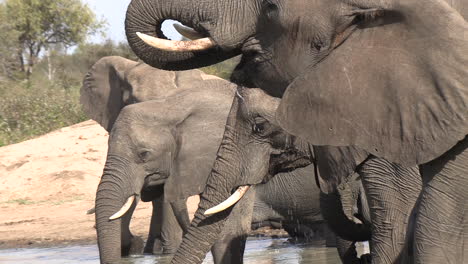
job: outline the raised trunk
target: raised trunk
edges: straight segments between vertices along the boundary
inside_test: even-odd
[[[232,208],[208,217],[204,215],[205,211],[210,208],[221,203],[229,197],[236,186],[236,182],[240,173],[240,162],[236,160],[235,146],[231,145],[235,142],[232,130],[229,122],[230,118],[228,118],[228,122],[215,163],[211,172],[205,189],[201,197],[200,203],[194,219],[178,250],[171,263],[175,263],[179,264],[186,263],[202,263],[206,255],[210,250],[214,243],[220,238],[223,226],[232,209]],[[230,113],[237,113],[235,105]]]
[[[132,49],[138,57],[148,64],[154,67],[167,70],[186,70],[211,65],[230,58],[240,53],[240,50],[222,50],[218,48],[214,48],[203,52],[171,52],[159,50],[149,46],[142,41],[136,34],[138,32],[161,38],[165,38],[161,30],[161,26],[165,19],[171,19],[177,20],[193,28],[202,33],[208,34],[212,26],[217,23],[218,16],[215,2],[183,0],[178,1],[150,0],[133,0],[128,7],[125,24],[127,39]]]
[[[110,217],[121,209],[129,196],[133,195],[131,185],[129,180],[125,173],[125,165],[113,158],[108,157],[102,178],[101,179],[96,195],[95,209],[97,236],[101,263],[119,263],[122,254],[121,245],[121,219],[109,220]]]

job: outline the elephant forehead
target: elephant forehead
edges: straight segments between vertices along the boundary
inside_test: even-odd
[[[151,148],[155,150],[164,151],[171,151],[175,143],[175,140],[169,128],[162,126],[158,126],[143,124],[138,124],[130,127],[129,130],[129,134],[130,138],[134,145],[139,146],[143,148]]]
[[[128,90],[130,98],[134,99],[134,102],[141,102],[150,100],[167,95],[171,91],[177,88],[175,81],[175,73],[173,72],[161,70],[152,67],[146,64],[139,64],[128,72],[126,76],[126,80],[129,85]]]
[[[270,96],[260,89],[249,88],[245,88],[239,90],[237,95],[240,100],[240,102],[244,107],[247,115],[251,116],[260,115],[266,119],[270,122],[276,123],[274,119],[275,112],[279,105],[280,99]]]

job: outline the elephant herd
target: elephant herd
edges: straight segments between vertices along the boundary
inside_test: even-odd
[[[121,207],[120,199],[111,198],[103,182],[108,181],[122,192],[137,194],[145,202],[153,201],[153,212],[149,234],[145,247],[141,238],[133,236],[128,228],[136,203],[132,203],[122,215],[121,225],[106,221],[97,225],[102,259],[111,259],[132,254],[159,253],[157,245],[162,244],[162,253],[174,254],[182,240],[182,233],[188,229],[190,222],[186,201],[192,196],[200,194],[204,188],[219,146],[237,86],[229,82],[196,70],[177,72],[164,71],[120,57],[103,57],[91,68],[84,81],[81,93],[81,102],[86,113],[104,127],[110,133],[107,163],[98,191],[95,210],[101,215],[100,207],[114,206],[114,213]],[[316,184],[308,179],[308,175],[315,176],[315,170],[308,160],[303,160],[306,166],[293,171],[284,171],[267,183],[259,186],[237,206],[247,213],[233,217],[228,228],[245,239],[251,228],[265,226],[282,227],[293,236],[309,239],[325,239],[327,245],[336,245],[335,237],[328,229],[320,211],[320,192]],[[354,178],[343,190],[342,196],[330,200],[335,204],[344,203],[351,219],[363,189],[360,180]],[[226,237],[213,251],[215,259],[222,259],[227,247],[240,246],[245,242]],[[339,251],[346,252],[352,244],[339,241]],[[242,259],[242,249],[230,262],[237,263]],[[120,177],[117,171],[118,167],[127,179],[114,182]],[[343,222],[339,230],[346,234],[348,226]],[[265,158],[264,163],[269,164],[269,160]]]
[[[284,208],[295,207],[297,201],[305,209],[321,209],[311,224],[326,223],[335,234],[340,255],[344,263],[366,263],[369,256],[358,258],[353,247],[355,241],[370,240],[371,263],[468,263],[468,67],[468,2],[464,0],[242,0],[203,1],[132,0],[128,8],[125,25],[128,42],[137,56],[148,65],[113,58],[95,65],[85,79],[81,99],[89,115],[110,131],[107,161],[96,196],[96,223],[101,263],[117,263],[125,250],[138,242],[128,231],[128,221],[139,197],[143,200],[161,202],[163,215],[171,212],[184,234],[171,263],[201,263],[211,249],[216,263],[241,263],[246,236],[257,211],[252,208],[262,196],[261,188],[269,186],[267,204]],[[228,83],[191,69],[216,63],[238,55],[242,56]],[[191,41],[167,41],[160,28],[165,19],[176,19],[189,27],[177,27]],[[186,198],[200,194],[200,201],[193,220],[188,218]],[[313,196],[303,198],[301,188],[317,188]],[[305,220],[299,211],[293,213]]]

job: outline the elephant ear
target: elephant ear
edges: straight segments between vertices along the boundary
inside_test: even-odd
[[[124,72],[138,63],[121,57],[113,56],[108,57],[104,57],[94,64],[84,78],[80,93],[81,92],[80,101],[86,114],[92,119],[96,121],[108,131],[110,131],[120,111],[124,105],[123,100]]]
[[[179,120],[175,126],[175,136],[178,148],[176,159],[172,168],[170,176],[165,183],[164,196],[166,201],[171,202],[202,193],[204,189],[225,130],[226,120],[230,110],[236,86],[224,80],[211,79],[198,84],[191,89],[179,93],[189,95],[184,97],[178,94],[173,96],[177,101],[177,107],[182,107],[188,110],[184,119]]]
[[[425,163],[439,156],[451,148],[468,134],[468,26],[463,17],[443,0],[418,1],[414,0],[404,0],[392,5],[392,10],[385,10],[372,26],[361,26],[343,43],[330,53],[328,57],[311,69],[303,76],[298,77],[288,88],[277,112],[277,118],[282,127],[292,134],[303,137],[313,145],[357,146],[377,156],[408,166]],[[371,2],[366,0],[360,2]]]

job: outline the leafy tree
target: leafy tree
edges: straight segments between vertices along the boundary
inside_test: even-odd
[[[17,44],[17,40],[19,36],[19,32],[15,30],[13,25],[8,21],[6,12],[6,8],[0,3],[0,32],[2,32],[2,36],[0,39],[0,82],[4,82],[10,79],[15,79],[17,70],[19,69],[19,63],[17,59],[17,56],[20,50]]]
[[[58,44],[66,48],[84,42],[89,35],[97,33],[102,29],[104,22],[97,19],[95,15],[90,8],[79,0],[6,0],[4,3],[6,10],[6,19],[12,23],[14,30],[19,31],[18,41],[19,47],[18,58],[21,70],[29,77],[42,52],[51,50],[52,46]]]

